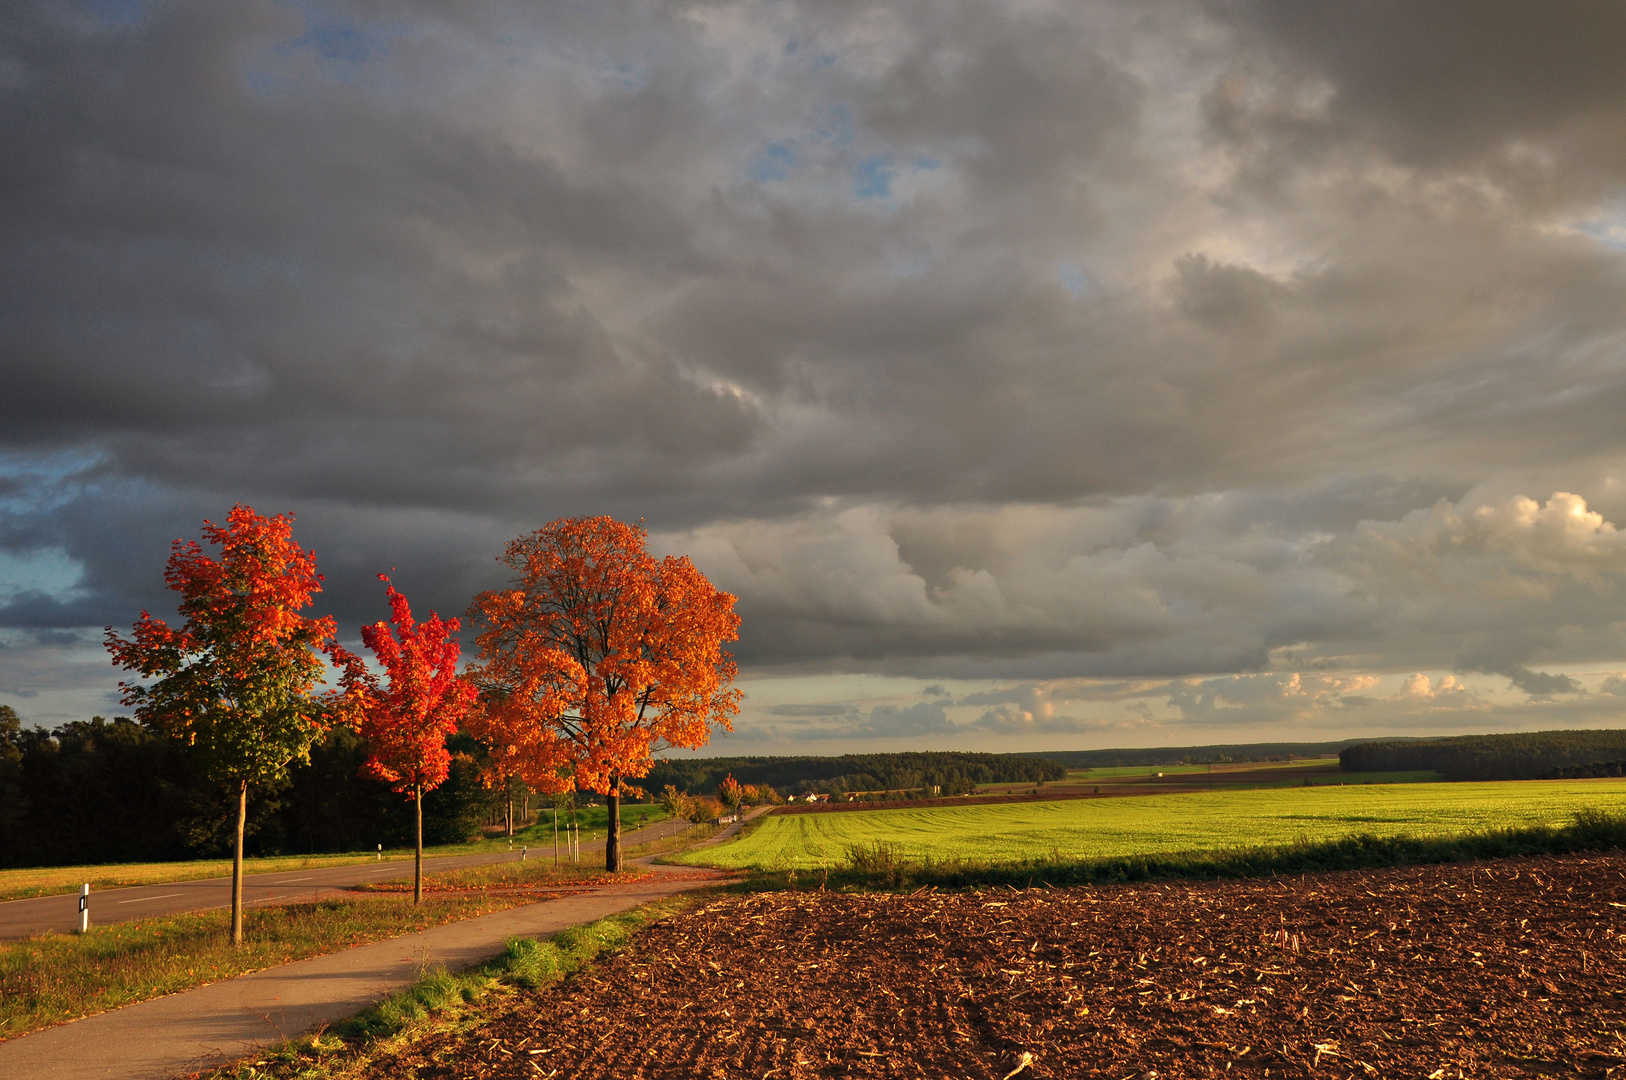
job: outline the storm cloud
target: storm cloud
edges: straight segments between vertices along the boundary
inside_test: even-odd
[[[746,679],[867,675],[934,681],[934,694],[774,701],[760,721],[847,738],[1107,738],[1123,724],[1288,723],[1312,703],[1326,726],[1440,717],[1442,679],[1477,677],[1478,717],[1532,724],[1539,708],[1597,710],[1626,652],[1619,602],[1626,579],[1626,302],[1626,15],[1616,3],[1433,5],[1209,0],[1163,4],[299,4],[133,1],[98,5],[11,4],[0,24],[0,697],[43,719],[81,713],[117,679],[92,656],[99,627],[170,609],[159,572],[170,542],[238,503],[291,512],[329,581],[323,607],[351,628],[382,614],[381,569],[420,604],[453,615],[500,577],[504,541],[558,516],[601,512],[646,522],[659,549],[684,552],[740,599]],[[1134,685],[1141,713],[1076,681]],[[1434,696],[1406,695],[1395,681],[1417,675]]]

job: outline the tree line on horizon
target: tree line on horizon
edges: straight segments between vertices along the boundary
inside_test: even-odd
[[[1618,763],[1626,759],[1626,730],[1598,730],[1568,730],[1470,735],[1424,739],[1370,741],[1351,746],[1340,752],[1340,768],[1346,772],[1434,771],[1450,781],[1488,781],[1619,775]]]
[[[949,751],[921,751],[830,756],[760,756],[666,759],[655,763],[643,782],[651,791],[670,785],[687,794],[701,794],[717,788],[730,774],[741,783],[767,785],[786,795],[916,790],[937,787],[943,796],[968,793],[981,783],[1036,783],[1064,779],[1067,769],[1059,763],[1028,755]]]
[[[154,728],[125,717],[70,722],[51,730],[25,726],[12,707],[0,705],[0,868],[196,859],[230,855],[233,793],[203,776],[183,748]],[[412,845],[412,805],[365,767],[372,750],[355,730],[340,725],[311,746],[309,764],[295,765],[281,782],[256,788],[248,802],[244,853],[249,856],[344,853]],[[963,793],[982,783],[1036,783],[1061,779],[1066,771],[1054,762],[1020,754],[926,751],[828,756],[746,756],[656,760],[640,784],[646,799],[659,802],[666,787],[697,800],[717,794],[728,779],[794,795],[940,788],[943,795]],[[485,746],[461,731],[446,740],[451,756],[448,779],[422,797],[426,845],[459,843],[478,835],[483,824],[503,819],[505,801],[525,793],[489,784]]]
[[[195,760],[163,732],[123,716],[70,722],[51,729],[24,726],[12,707],[0,705],[0,868],[200,859],[231,855],[235,793],[204,775]],[[279,782],[258,786],[247,803],[244,853],[249,856],[351,852],[413,845],[413,806],[365,769],[371,750],[353,729],[338,726],[309,748],[310,764],[293,767]],[[484,782],[479,743],[464,734],[447,740],[452,753],[448,778],[423,798],[425,844],[459,843],[479,834],[482,824],[502,818],[510,792]]]

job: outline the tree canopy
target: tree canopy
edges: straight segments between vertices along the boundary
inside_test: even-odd
[[[310,746],[328,727],[325,706],[311,694],[326,668],[319,654],[335,631],[332,618],[310,619],[300,614],[321,588],[314,557],[291,540],[293,515],[262,516],[240,503],[230,511],[225,527],[204,521],[203,539],[220,550],[214,558],[196,541],[174,540],[165,572],[166,586],[182,596],[178,609],[184,623],[177,629],[143,611],[128,639],[107,626],[105,641],[116,665],[155,682],[120,682],[123,701],[142,719],[188,744],[208,777],[237,787],[238,807],[233,880],[233,941],[242,941],[241,867],[248,785],[280,780],[292,760],[308,761]]]
[[[501,561],[513,572],[512,588],[481,593],[469,610],[481,624],[479,661],[470,673],[487,700],[477,730],[492,747],[496,768],[543,792],[579,788],[607,795],[612,804],[606,859],[610,869],[620,869],[617,805],[625,784],[648,773],[654,753],[672,747],[696,748],[707,744],[713,728],[729,729],[741,695],[731,686],[737,668],[722,644],[738,638],[733,595],[717,590],[685,557],[655,558],[646,551],[646,530],[605,517],[561,519],[510,543]]]
[[[391,784],[395,791],[410,793],[417,813],[414,902],[422,900],[422,795],[446,780],[452,758],[445,741],[456,731],[478,696],[474,686],[457,675],[460,645],[453,636],[461,626],[458,619],[443,621],[434,611],[424,623],[416,622],[407,600],[382,573],[392,614],[389,623],[377,622],[361,629],[362,640],[384,667],[387,681],[382,683],[357,656],[335,643],[329,645],[329,653],[342,669],[340,711],[373,749],[366,766],[374,776]]]

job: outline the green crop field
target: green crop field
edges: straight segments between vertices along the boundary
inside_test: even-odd
[[[1484,782],[1277,788],[957,807],[899,809],[771,816],[754,832],[738,841],[690,854],[683,861],[729,867],[812,869],[840,864],[850,847],[878,842],[894,846],[905,858],[996,862],[1059,855],[1064,858],[1290,844],[1304,837],[1316,842],[1356,834],[1428,836],[1541,824],[1565,824],[1575,810],[1590,806],[1615,813],[1626,811],[1626,780]]]

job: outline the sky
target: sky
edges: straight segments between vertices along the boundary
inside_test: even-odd
[[[1626,5],[1610,2],[1419,5],[1398,0],[1122,2],[267,2],[17,1],[0,15],[0,701],[45,727],[120,710],[102,628],[175,611],[161,578],[169,546],[240,503],[291,514],[328,581],[317,611],[335,615],[346,637],[387,614],[381,570],[422,610],[461,615],[476,592],[504,585],[503,544],[558,517],[604,514],[645,523],[656,552],[684,554],[739,600],[741,717],[709,753],[839,753],[902,749],[1035,750],[1622,726],[1626,716]]]

